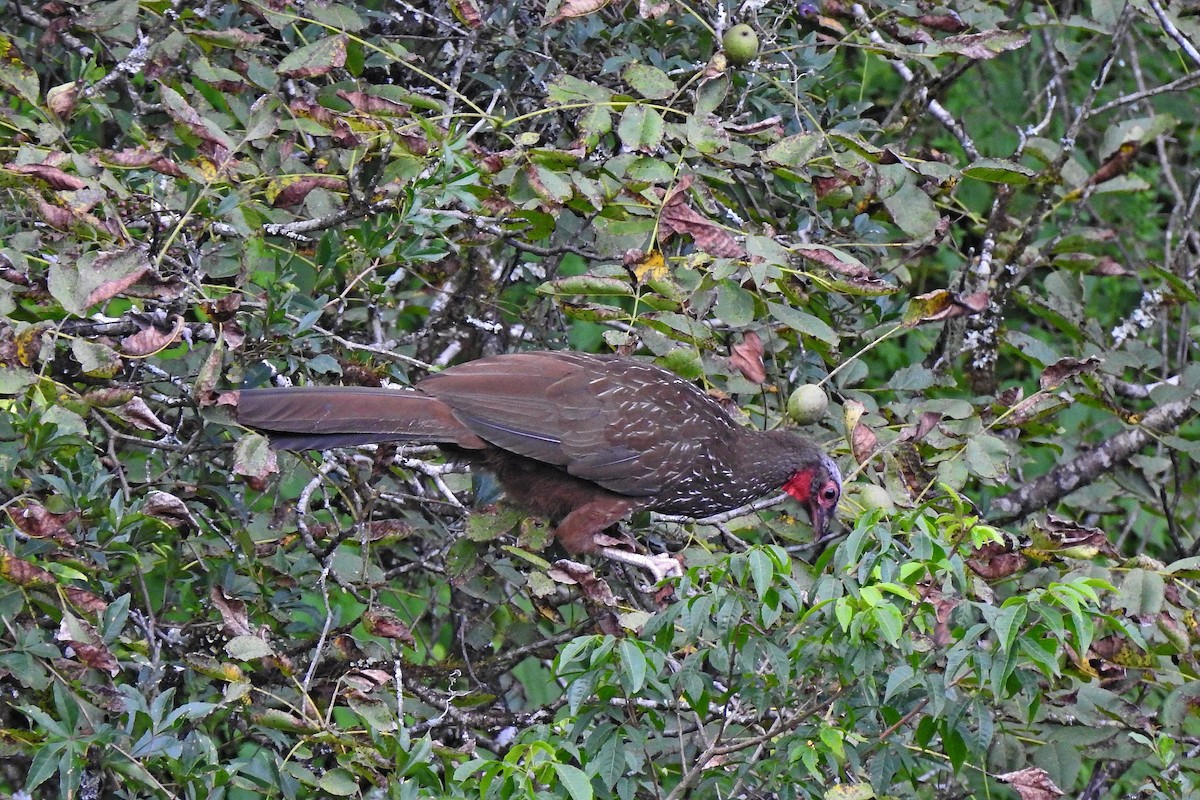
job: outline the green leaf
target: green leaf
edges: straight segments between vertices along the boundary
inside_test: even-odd
[[[618,647],[622,683],[629,694],[635,694],[643,688],[645,681],[647,669],[647,661],[645,655],[637,644],[631,639],[622,639]]]
[[[1006,652],[1010,651],[1015,638],[1028,613],[1028,605],[1022,600],[1011,600],[1005,602],[996,615],[992,625],[1000,647]]]
[[[558,76],[547,85],[547,98],[550,103],[557,104],[577,104],[586,102],[597,103],[609,103],[612,99],[614,92],[595,83],[565,73]]]
[[[884,603],[872,609],[871,613],[874,617],[880,631],[888,643],[894,647],[899,645],[903,632],[904,622],[903,617],[898,608],[891,603]]]
[[[593,800],[593,791],[591,782],[586,773],[574,766],[555,762],[553,766],[559,780],[567,790],[573,800]]]
[[[927,239],[933,236],[941,218],[933,202],[928,195],[910,180],[906,180],[893,194],[883,198],[883,203],[896,225],[907,235],[915,239]]]
[[[338,767],[325,772],[320,778],[318,784],[323,791],[335,796],[350,796],[358,793],[358,784],[350,770]]]
[[[661,146],[665,129],[662,117],[656,110],[642,105],[630,105],[623,113],[617,129],[618,136],[625,147],[630,150],[652,153]]]
[[[1008,442],[998,437],[985,434],[975,434],[969,439],[964,450],[964,459],[968,468],[974,474],[987,479],[998,480],[1008,476],[1008,462],[1011,455]]]
[[[232,658],[243,661],[251,661],[261,658],[273,656],[274,652],[268,643],[260,637],[251,635],[234,636],[224,647],[225,652]]]
[[[973,162],[961,171],[964,176],[991,183],[1004,184],[1018,186],[1031,184],[1037,176],[1037,172],[1016,162],[992,158],[982,158]]]
[[[812,336],[831,345],[836,345],[840,337],[830,326],[820,319],[812,315],[778,303],[767,302],[768,310],[773,317],[791,328],[804,334]]]
[[[772,583],[774,575],[774,568],[772,560],[767,553],[759,549],[754,549],[749,554],[749,560],[750,572],[757,596],[761,600]]]
[[[1123,609],[1132,617],[1152,618],[1161,613],[1165,597],[1165,583],[1163,577],[1158,572],[1142,569],[1132,569],[1126,575],[1117,592],[1115,603],[1117,607]]]
[[[637,92],[647,99],[658,100],[669,98],[677,91],[677,87],[665,72],[651,65],[639,63],[632,63],[626,67],[622,75],[623,79]]]
[[[805,166],[821,148],[824,143],[824,135],[813,132],[806,132],[787,137],[773,144],[764,151],[763,156],[764,160],[795,169]]]

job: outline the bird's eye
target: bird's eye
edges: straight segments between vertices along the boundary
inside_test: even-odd
[[[838,490],[833,485],[829,485],[823,490],[822,495],[823,499],[832,502],[837,500],[838,496]]]

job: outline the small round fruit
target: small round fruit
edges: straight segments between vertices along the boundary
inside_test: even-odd
[[[788,400],[787,407],[788,415],[796,422],[803,425],[812,424],[821,419],[824,415],[828,406],[828,397],[822,388],[815,384],[805,384],[794,390]]]
[[[722,45],[729,62],[738,65],[745,65],[757,57],[759,50],[759,39],[754,30],[748,24],[739,24],[730,28],[724,35]]]
[[[883,509],[885,516],[893,514],[896,510],[895,504],[887,490],[874,484],[866,483],[854,484],[854,495],[865,512],[877,509]]]

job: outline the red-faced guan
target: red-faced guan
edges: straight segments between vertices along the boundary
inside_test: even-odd
[[[528,352],[483,358],[425,377],[412,390],[357,387],[295,387],[242,390],[237,409],[238,422],[267,434],[276,448],[317,449],[386,442],[434,442],[452,455],[493,472],[511,499],[530,511],[556,521],[556,538],[569,553],[601,552],[611,558],[645,567],[657,576],[678,571],[679,564],[599,545],[595,537],[624,517],[641,509],[698,519],[735,509],[780,488],[806,507],[818,536],[835,509],[841,494],[841,474],[832,459],[810,440],[785,431],[756,431],[737,424],[721,406],[694,385],[661,368],[633,358],[565,352]]]

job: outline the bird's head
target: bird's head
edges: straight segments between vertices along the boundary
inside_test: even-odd
[[[783,485],[783,490],[802,504],[808,510],[816,537],[820,538],[824,533],[825,525],[834,513],[841,496],[842,484],[842,476],[835,462],[826,453],[820,453],[818,458],[813,462],[804,466],[792,475]]]

